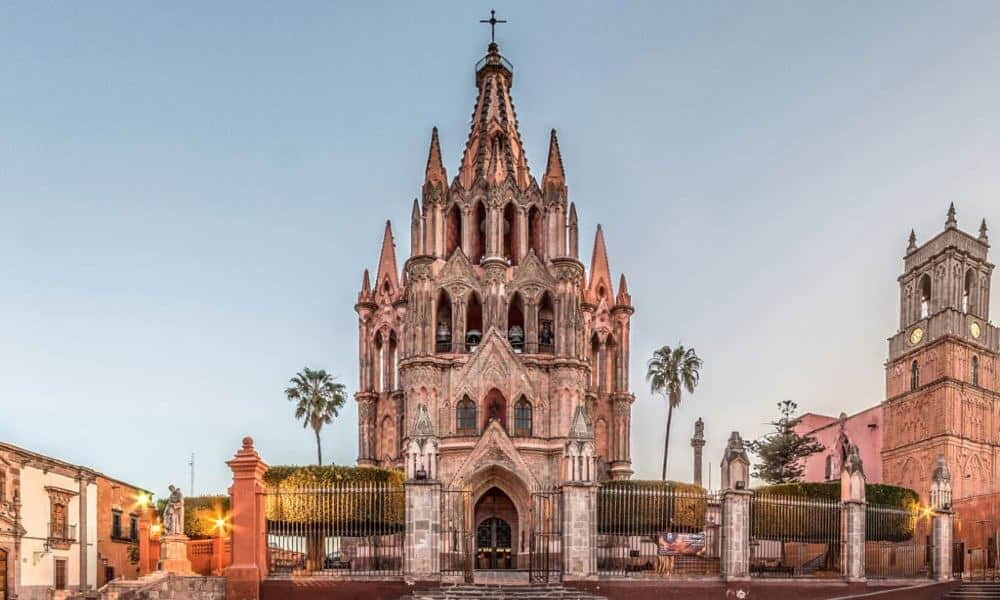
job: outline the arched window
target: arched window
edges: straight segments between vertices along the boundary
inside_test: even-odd
[[[508,308],[508,339],[515,352],[519,353],[523,351],[525,338],[524,326],[523,305],[522,296],[516,292],[511,297]]]
[[[456,405],[456,432],[460,435],[474,435],[476,432],[477,414],[476,404],[466,396]]]
[[[541,212],[537,206],[532,206],[528,213],[527,223],[528,231],[528,242],[529,246],[539,258],[543,258],[542,245],[542,217]]]
[[[445,220],[446,257],[450,257],[455,250],[462,245],[462,217],[461,210],[457,204],[453,204],[447,213]]]
[[[603,365],[600,342],[596,331],[591,340],[591,387],[595,390],[600,390],[601,382],[601,373]]]
[[[978,356],[973,356],[971,361],[972,367],[971,375],[972,381],[972,385],[977,386],[979,385],[979,363]]]
[[[384,345],[381,330],[375,334],[373,348],[374,350],[372,358],[372,391],[379,392],[383,391],[382,383],[383,385]]]
[[[911,391],[915,391],[920,385],[919,380],[919,366],[917,361],[913,360],[911,364],[911,374],[910,387]]]
[[[554,337],[555,333],[554,320],[554,313],[552,301],[550,294],[546,291],[543,295],[539,304],[537,321],[538,349],[539,353],[554,353]]]
[[[920,280],[920,318],[927,318],[930,314],[931,288],[931,280],[929,274],[924,274]]]
[[[530,437],[532,434],[532,407],[526,398],[522,396],[515,405],[514,418],[514,436]]]
[[[385,369],[385,380],[384,391],[390,392],[397,389],[398,376],[397,363],[397,342],[395,332],[391,330],[385,349],[385,358],[386,362]]]
[[[479,344],[483,336],[482,327],[482,307],[477,294],[473,291],[469,296],[466,312],[466,346],[468,351],[473,351]]]
[[[975,272],[970,268],[966,273],[963,290],[962,303],[962,310],[967,313],[972,311],[974,307],[973,298],[973,288],[975,280]]]
[[[486,211],[484,204],[481,201],[476,203],[473,213],[473,220],[471,252],[470,260],[477,265],[482,259],[485,253],[485,240],[488,229]]]
[[[451,298],[445,289],[441,289],[437,302],[435,333],[435,350],[440,353],[452,351],[452,319]]]
[[[501,234],[502,244],[501,255],[505,258],[513,265],[518,264],[521,252],[518,244],[519,232],[519,227],[516,210],[513,203],[509,201],[504,208],[502,215],[502,229]]]

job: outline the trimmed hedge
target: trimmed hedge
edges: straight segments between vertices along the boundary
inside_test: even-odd
[[[367,467],[323,466],[281,466],[271,468],[263,478],[267,490],[265,513],[270,525],[279,529],[320,530],[327,535],[352,536],[357,535],[387,534],[403,530],[405,526],[405,500],[403,484],[405,476],[400,470]]]
[[[598,492],[597,510],[598,514],[598,533],[613,535],[654,535],[660,532],[694,532],[704,530],[707,496],[704,487],[679,482],[651,480],[618,480],[603,483]]]
[[[184,532],[189,538],[196,539],[210,538],[217,535],[215,523],[217,519],[226,517],[230,511],[230,496],[216,495],[208,495],[206,496],[194,496],[184,497]],[[165,510],[167,499],[158,499],[157,504],[158,512],[161,516]]]
[[[839,503],[841,490],[839,482],[781,484],[756,488],[754,498],[777,497],[790,499],[789,503],[753,502],[751,513],[751,536],[760,539],[778,539],[823,542],[840,539]],[[911,539],[914,533],[919,500],[918,494],[909,488],[880,484],[866,484],[866,499],[870,508],[866,512],[866,541],[905,541]],[[810,505],[802,505],[802,500],[815,502]]]

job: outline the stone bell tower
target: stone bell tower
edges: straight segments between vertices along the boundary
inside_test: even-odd
[[[631,475],[629,351],[630,325],[633,309],[624,274],[614,287],[603,230],[597,227],[589,269],[580,261],[577,208],[569,201],[564,166],[555,130],[550,135],[545,172],[539,183],[530,172],[511,95],[514,70],[494,42],[476,66],[477,95],[467,142],[455,176],[449,182],[436,127],[432,130],[422,189],[411,207],[409,256],[398,272],[392,230],[387,222],[375,281],[365,272],[356,308],[359,318],[359,464],[402,467],[419,406],[422,425],[436,432],[439,479],[448,486],[471,489],[476,497],[485,493],[500,515],[510,501],[518,514],[529,511],[529,492],[555,487],[567,479],[565,454],[575,414],[592,428],[594,470],[599,478],[627,478]]]
[[[989,240],[985,219],[976,237],[959,229],[953,204],[948,211],[944,230],[920,246],[911,230],[900,283],[900,328],[889,340],[889,357],[886,363],[886,399],[884,404],[883,477],[886,483],[901,485],[926,493],[931,487],[929,476],[939,455],[943,456],[947,467],[955,474],[954,499],[992,492],[991,482],[999,477],[1000,449],[1000,389],[996,375],[1000,336],[997,328],[989,322],[990,283],[994,265],[988,261]]]

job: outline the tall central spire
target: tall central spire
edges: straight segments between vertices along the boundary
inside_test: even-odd
[[[526,189],[532,181],[518,129],[516,115],[510,93],[513,77],[513,66],[500,55],[496,42],[489,44],[487,55],[477,63],[476,82],[479,91],[472,119],[471,128],[458,176],[458,181],[463,188],[470,189],[480,177],[488,183],[498,183],[511,179],[518,189]]]

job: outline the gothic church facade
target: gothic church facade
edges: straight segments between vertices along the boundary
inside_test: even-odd
[[[572,429],[590,438],[597,479],[623,479],[631,476],[629,353],[630,323],[634,310],[623,274],[614,287],[602,230],[598,226],[588,270],[578,257],[578,212],[570,201],[556,131],[551,132],[546,169],[539,183],[529,169],[511,96],[513,68],[493,42],[476,69],[477,96],[469,135],[457,174],[449,181],[442,158],[436,127],[432,133],[421,198],[412,204],[409,256],[398,270],[392,228],[387,221],[375,279],[365,270],[356,308],[359,319],[359,464],[402,468],[408,435],[424,406],[439,443],[438,477],[447,488],[471,490],[476,503],[490,501],[507,520],[527,517],[530,493],[559,486],[566,478],[566,458]]]

